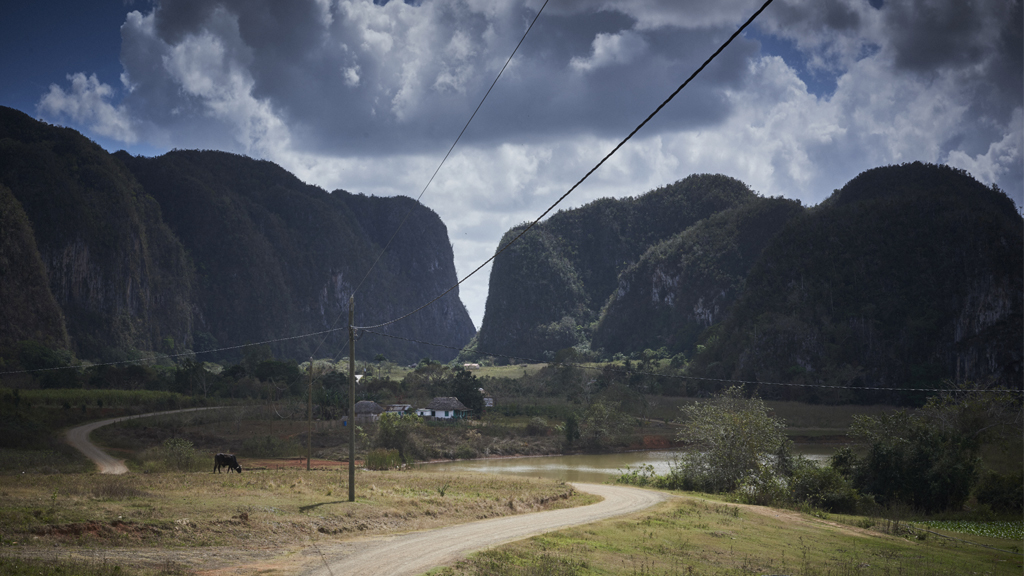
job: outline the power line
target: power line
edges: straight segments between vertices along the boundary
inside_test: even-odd
[[[499,72],[441,161],[416,199],[418,203],[466,131],[516,53],[523,43],[546,6],[549,0],[545,0],[521,38],[509,56]],[[379,261],[402,229],[416,207],[415,203],[409,209],[396,229],[384,247],[377,256],[363,277],[353,290],[351,294],[357,293]],[[336,319],[332,327],[337,324],[343,314],[342,312]],[[322,341],[314,350],[314,354],[324,342]]]
[[[931,392],[988,392],[1017,393],[1022,391],[993,389],[916,388],[902,388],[866,387],[834,385],[770,382],[715,378],[686,375],[663,374],[633,370],[614,368],[612,364],[599,367],[564,361],[556,364],[588,370],[617,372],[628,375],[634,374],[681,380],[693,380],[732,384],[782,386],[814,388],[882,391]],[[390,338],[460,351],[464,351],[468,348],[462,348],[392,335],[367,329],[366,332]],[[544,363],[551,364],[552,362],[520,356],[512,356],[484,351],[474,350],[478,354],[505,358],[526,360],[535,363]]]
[[[322,335],[338,331],[345,328],[331,328],[331,329],[294,336],[285,337],[244,344],[199,351],[186,352],[175,354],[160,355],[137,359],[83,365],[76,365],[0,372],[0,375],[6,375],[74,369],[84,369],[96,367],[120,365],[125,364],[133,364],[184,357],[198,356],[200,354],[207,354],[275,343],[279,342],[299,339]]]
[[[514,238],[503,246],[492,256],[455,284],[425,304],[402,316],[386,322],[370,326],[359,327],[360,329],[379,328],[395,323],[415,314],[431,305],[455,289],[483,268],[535,226],[542,219],[575,190],[627,142],[670,102],[684,88],[702,71],[744,30],[771,4],[773,0],[768,0],[742,25],[699,67],[667,98],[635,128],[577,182]]]

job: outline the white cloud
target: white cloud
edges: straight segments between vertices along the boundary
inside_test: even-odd
[[[216,4],[166,0],[150,13],[130,12],[122,29],[123,95],[117,107],[114,89],[82,74],[71,76],[68,92],[54,84],[38,105],[42,116],[70,118],[88,133],[163,147],[224,149],[270,159],[321,187],[373,194],[417,196],[542,3],[538,0],[426,0],[417,6],[394,0],[381,7],[367,0],[296,0],[285,13],[271,11],[271,3],[224,0]],[[695,173],[722,173],[741,179],[760,192],[816,203],[862,171],[880,165],[917,160],[948,163],[966,169],[986,183],[996,183],[1024,205],[1021,110],[1024,106],[1018,2],[937,0],[886,1],[879,11],[863,0],[776,0],[755,23],[761,35],[789,39],[804,61],[758,51],[758,41],[742,36],[638,135],[567,200],[566,209],[600,197],[638,194]],[[566,0],[550,4],[423,200],[448,224],[460,275],[492,255],[504,230],[538,215],[598,161],[761,4],[760,0]],[[487,279],[483,275],[462,286],[461,294],[478,326],[483,312]],[[836,78],[834,93],[815,97],[800,78],[821,69]]]
[[[56,117],[65,116],[96,134],[112,138],[121,142],[132,143],[137,142],[128,111],[125,106],[114,106],[109,101],[114,95],[113,89],[108,85],[100,82],[95,74],[87,77],[83,72],[66,76],[71,83],[70,92],[66,92],[56,84],[51,84],[48,92],[41,99],[37,108],[38,112],[45,116]]]
[[[595,69],[611,65],[619,65],[628,64],[641,55],[646,47],[644,40],[635,32],[628,30],[616,34],[598,33],[594,40],[592,53],[588,58],[573,57],[570,62],[570,66],[575,70],[581,72],[588,72]]]

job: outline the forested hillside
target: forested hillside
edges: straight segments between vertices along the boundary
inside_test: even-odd
[[[649,248],[638,261],[621,272],[617,288],[609,299],[594,333],[592,347],[628,354],[664,347],[673,352],[688,352],[693,349],[697,339],[706,328],[721,321],[743,288],[746,275],[772,237],[790,220],[803,212],[799,202],[778,198],[758,198],[740,206],[723,211],[697,223],[680,233]]]
[[[1020,387],[1024,304],[1024,232],[1020,215],[1004,192],[984,186],[965,173],[946,167],[916,163],[879,168],[863,173],[818,206],[808,209],[791,200],[757,197],[744,184],[722,176],[695,176],[634,199],[601,201],[553,216],[496,259],[477,350],[514,357],[553,358],[567,347],[592,358],[672,356],[689,375],[753,381],[861,386],[933,388],[946,380],[996,382]],[[508,231],[503,243],[520,229]]]
[[[748,276],[744,292],[725,320],[704,335],[705,346],[692,367],[695,374],[755,380],[891,387],[934,387],[944,379],[990,381],[1020,387],[1024,304],[1024,226],[1011,200],[1001,191],[984,186],[966,174],[948,167],[916,163],[872,169],[858,176],[824,202],[791,222],[773,240]]]
[[[559,212],[536,227],[493,261],[485,313],[477,343],[479,349],[529,358],[541,358],[563,348],[589,344],[593,327],[604,304],[616,288],[620,272],[637,261],[649,247],[716,213],[752,201],[756,196],[746,185],[734,179],[719,175],[695,175],[635,198],[599,200],[577,209]],[[499,246],[503,246],[523,229],[519,226],[506,233]]]
[[[456,281],[453,258],[445,226],[434,212],[409,199],[356,196],[340,190],[330,193],[304,183],[272,163],[220,152],[175,151],[157,158],[132,157],[124,152],[109,154],[73,130],[48,126],[12,109],[0,108],[0,218],[4,223],[0,257],[12,263],[0,279],[0,292],[27,295],[0,301],[0,315],[14,320],[0,328],[0,346],[10,347],[26,339],[61,347],[62,337],[79,358],[117,359],[143,351],[177,352],[243,345],[346,326],[349,296],[407,211],[413,211],[410,221],[358,293],[355,320],[362,325],[388,320],[425,302]],[[390,328],[398,335],[456,346],[466,344],[475,329],[456,291],[415,317]],[[453,355],[443,349],[369,335],[361,348],[402,362]],[[307,359],[319,338],[276,341],[271,348],[280,357]],[[348,339],[345,329],[331,334],[318,355],[335,355]]]

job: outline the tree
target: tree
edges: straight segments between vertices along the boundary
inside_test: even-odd
[[[784,433],[785,421],[771,417],[763,401],[758,398],[744,398],[742,388],[732,387],[709,402],[693,404],[681,408],[682,429],[676,438],[697,448],[683,454],[674,465],[672,473],[688,488],[712,492],[730,491],[736,489],[744,478],[761,474],[764,465],[780,470],[788,464],[789,442]]]
[[[567,444],[571,446],[573,444],[580,438],[580,432],[578,419],[574,412],[567,417],[564,429],[565,436]]]
[[[901,411],[894,414],[875,417],[856,416],[850,431],[852,437],[865,439],[869,445],[867,456],[852,463],[852,479],[855,487],[864,492],[875,495],[878,502],[884,505],[904,503],[929,512],[959,508],[967,499],[976,480],[980,444],[964,434],[933,427],[928,418]]]
[[[384,448],[397,449],[402,462],[406,462],[406,448],[410,443],[410,437],[422,424],[422,418],[413,414],[399,415],[394,413],[384,412],[378,421],[377,440],[378,445]]]
[[[476,376],[468,371],[461,368],[457,368],[453,372],[454,375],[451,384],[452,394],[470,410],[474,416],[481,416],[484,407],[483,394],[481,393],[479,383]]]
[[[628,418],[621,412],[619,403],[606,403],[599,400],[590,404],[585,412],[579,425],[579,437],[587,447],[596,449],[606,447],[609,442],[624,431],[628,426]]]

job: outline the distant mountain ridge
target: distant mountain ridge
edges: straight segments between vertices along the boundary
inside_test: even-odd
[[[759,197],[741,183],[723,176],[694,176],[634,199],[603,200],[555,215],[494,261],[486,312],[476,343],[478,351],[527,358],[552,358],[569,346],[602,357],[660,349],[688,359],[689,375],[767,382],[810,383],[858,387],[936,387],[944,380],[997,382],[1020,387],[1024,331],[1024,225],[1013,203],[1002,191],[982,185],[961,170],[915,163],[874,169],[860,175],[819,205],[808,209],[791,200]],[[659,209],[643,209],[655,197]],[[674,212],[664,206],[689,207]]]
[[[20,221],[14,204],[20,204],[49,284],[35,289],[52,297],[63,316],[69,345],[83,358],[119,358],[133,350],[175,352],[270,341],[276,355],[304,360],[326,336],[318,356],[346,355],[348,298],[407,212],[413,214],[356,296],[356,323],[362,325],[384,322],[423,304],[457,281],[447,229],[434,212],[410,199],[365,197],[339,190],[332,193],[305,184],[275,164],[221,152],[175,151],[156,158],[133,157],[124,152],[109,154],[73,130],[46,125],[14,110],[0,107],[0,219]],[[394,335],[459,347],[476,332],[456,290],[419,314],[388,328]],[[0,347],[28,337],[60,346],[62,329],[54,327],[53,311],[31,312],[21,303],[4,299],[0,311],[19,320],[0,330]],[[394,361],[411,362],[426,356],[443,359],[455,356],[452,350],[367,334],[361,341],[364,353],[383,354]],[[0,254],[34,253],[23,226],[17,234],[4,234]],[[18,288],[35,283],[23,263]],[[316,338],[286,339],[293,336],[342,328]],[[10,274],[0,276],[0,291],[15,285]]]

